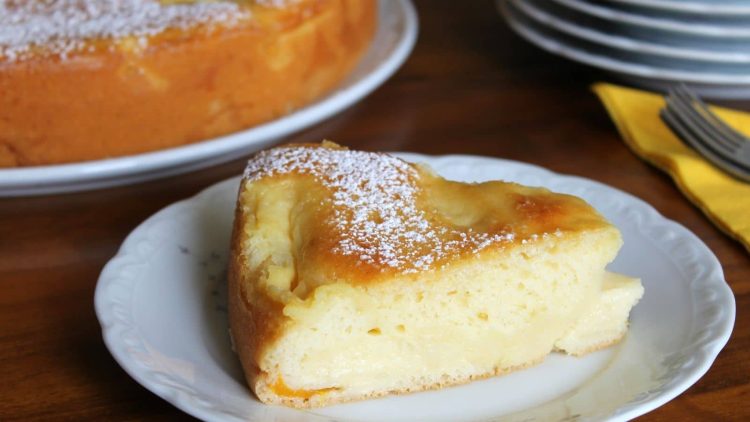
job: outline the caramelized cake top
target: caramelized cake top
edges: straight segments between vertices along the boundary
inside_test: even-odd
[[[567,233],[593,228],[610,226],[595,210],[579,198],[505,182],[491,182],[471,184],[448,181],[423,168],[386,154],[348,150],[331,143],[320,145],[292,145],[262,151],[249,161],[243,177],[250,183],[284,177],[311,178],[328,193],[317,206],[327,212],[320,212],[319,225],[309,251],[294,256],[314,257],[318,252],[334,257],[333,261],[346,261],[348,267],[375,273],[413,273],[438,267],[457,258],[476,254],[491,248],[505,248],[517,243],[525,243],[552,236],[562,237]]]

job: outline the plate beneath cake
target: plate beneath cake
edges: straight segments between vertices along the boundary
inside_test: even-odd
[[[224,136],[184,146],[130,156],[68,164],[14,168],[0,168],[0,197],[39,195],[89,190],[136,183],[180,174],[227,162],[268,146],[334,115],[355,104],[381,85],[396,72],[412,51],[418,31],[418,21],[416,12],[410,0],[380,0],[378,28],[370,48],[349,77],[335,90],[325,97],[284,117],[241,131]]]
[[[506,375],[442,390],[372,400],[305,411],[261,404],[248,389],[229,339],[224,285],[230,235],[239,177],[218,183],[190,199],[173,204],[150,217],[128,236],[117,255],[106,265],[96,286],[95,305],[106,345],[119,364],[140,384],[184,411],[201,419],[216,421],[318,421],[507,420],[514,421],[590,419],[629,420],[669,401],[696,382],[708,369],[728,339],[734,324],[735,302],[715,255],[693,234],[675,222],[666,219],[645,202],[606,185],[578,177],[559,175],[539,167],[505,160],[467,156],[432,157],[413,154],[397,154],[407,160],[427,163],[446,178],[463,181],[506,180],[582,196],[622,230],[625,244],[610,269],[643,279],[645,296],[632,311],[630,333],[619,345],[579,358],[552,353],[541,365]]]

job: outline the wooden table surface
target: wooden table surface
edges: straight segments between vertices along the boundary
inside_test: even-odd
[[[358,149],[415,152],[431,154],[476,154],[533,163],[561,173],[578,175],[611,185],[645,200],[668,218],[676,220],[698,235],[718,257],[737,299],[737,318],[733,336],[708,373],[686,392],[640,419],[646,421],[701,420],[750,420],[750,255],[736,242],[724,235],[678,192],[670,178],[637,158],[623,143],[600,103],[589,90],[589,84],[607,76],[552,56],[533,47],[514,35],[497,15],[492,1],[424,1],[416,2],[421,22],[421,34],[412,56],[391,80],[356,106],[311,129],[292,137],[288,141],[318,141],[325,137]],[[125,236],[147,217],[174,201],[190,197],[207,186],[242,172],[244,159],[199,172],[138,185],[74,194],[0,200],[0,420],[157,420],[190,418],[136,383],[118,366],[103,344],[93,305],[94,288],[103,265],[114,255]]]

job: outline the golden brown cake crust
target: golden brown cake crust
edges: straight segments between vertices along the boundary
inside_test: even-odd
[[[145,47],[132,39],[86,41],[85,48],[60,56],[43,52],[23,58],[0,57],[0,167],[52,164],[106,158],[157,150],[217,137],[279,117],[316,99],[330,90],[346,76],[366,49],[374,33],[377,12],[374,0],[295,0],[278,7],[260,6],[250,1],[238,3],[250,10],[250,17],[227,27],[202,25],[187,29],[171,29],[150,37]]]
[[[244,233],[243,228],[247,220],[239,205],[236,211],[230,249],[238,252],[231,254],[228,270],[228,293],[229,320],[235,352],[239,355],[247,379],[251,387],[255,389],[255,381],[259,374],[259,369],[255,363],[258,362],[262,345],[271,343],[278,334],[284,318],[281,311],[283,304],[269,300],[262,294],[255,294],[258,304],[251,306],[247,299],[247,294],[253,294],[252,290],[254,286],[253,278],[258,276],[251,273],[244,261],[247,256],[243,253]]]
[[[316,186],[321,186],[327,191],[317,209],[307,210],[318,214],[308,231],[317,234],[304,244],[305,267],[297,270],[301,273],[315,273],[318,279],[344,278],[355,283],[373,283],[391,278],[395,274],[414,274],[494,248],[508,248],[546,236],[555,236],[611,226],[603,217],[584,201],[576,197],[500,181],[472,184],[447,181],[421,166],[408,163],[386,154],[348,150],[333,143],[288,145],[260,152],[250,160],[245,175],[245,181],[269,180],[314,181]],[[472,204],[457,210],[446,209],[445,204]],[[368,184],[359,185],[359,177],[368,180]]]

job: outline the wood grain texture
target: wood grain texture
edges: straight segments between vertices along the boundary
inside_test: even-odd
[[[512,159],[540,165],[557,172],[579,175],[606,183],[642,198],[670,219],[678,221],[699,236],[717,255],[737,299],[737,318],[733,336],[708,373],[690,389],[672,401],[639,419],[645,421],[701,420],[748,420],[750,409],[750,256],[741,246],[724,235],[679,193],[669,178],[636,157],[624,145],[601,105],[588,88],[589,84],[606,76],[544,53],[515,36],[496,14],[492,1],[417,0],[422,29],[415,51],[403,68],[380,89],[354,107],[288,141],[316,141],[326,138],[360,149],[415,152],[433,154],[474,154]],[[243,159],[192,174],[131,186],[77,194],[0,200],[0,371],[2,375],[0,420],[181,420],[190,418],[137,384],[116,364],[103,345],[93,306],[93,293],[99,272],[126,236],[140,222],[169,203],[186,198],[220,180],[242,172]]]

